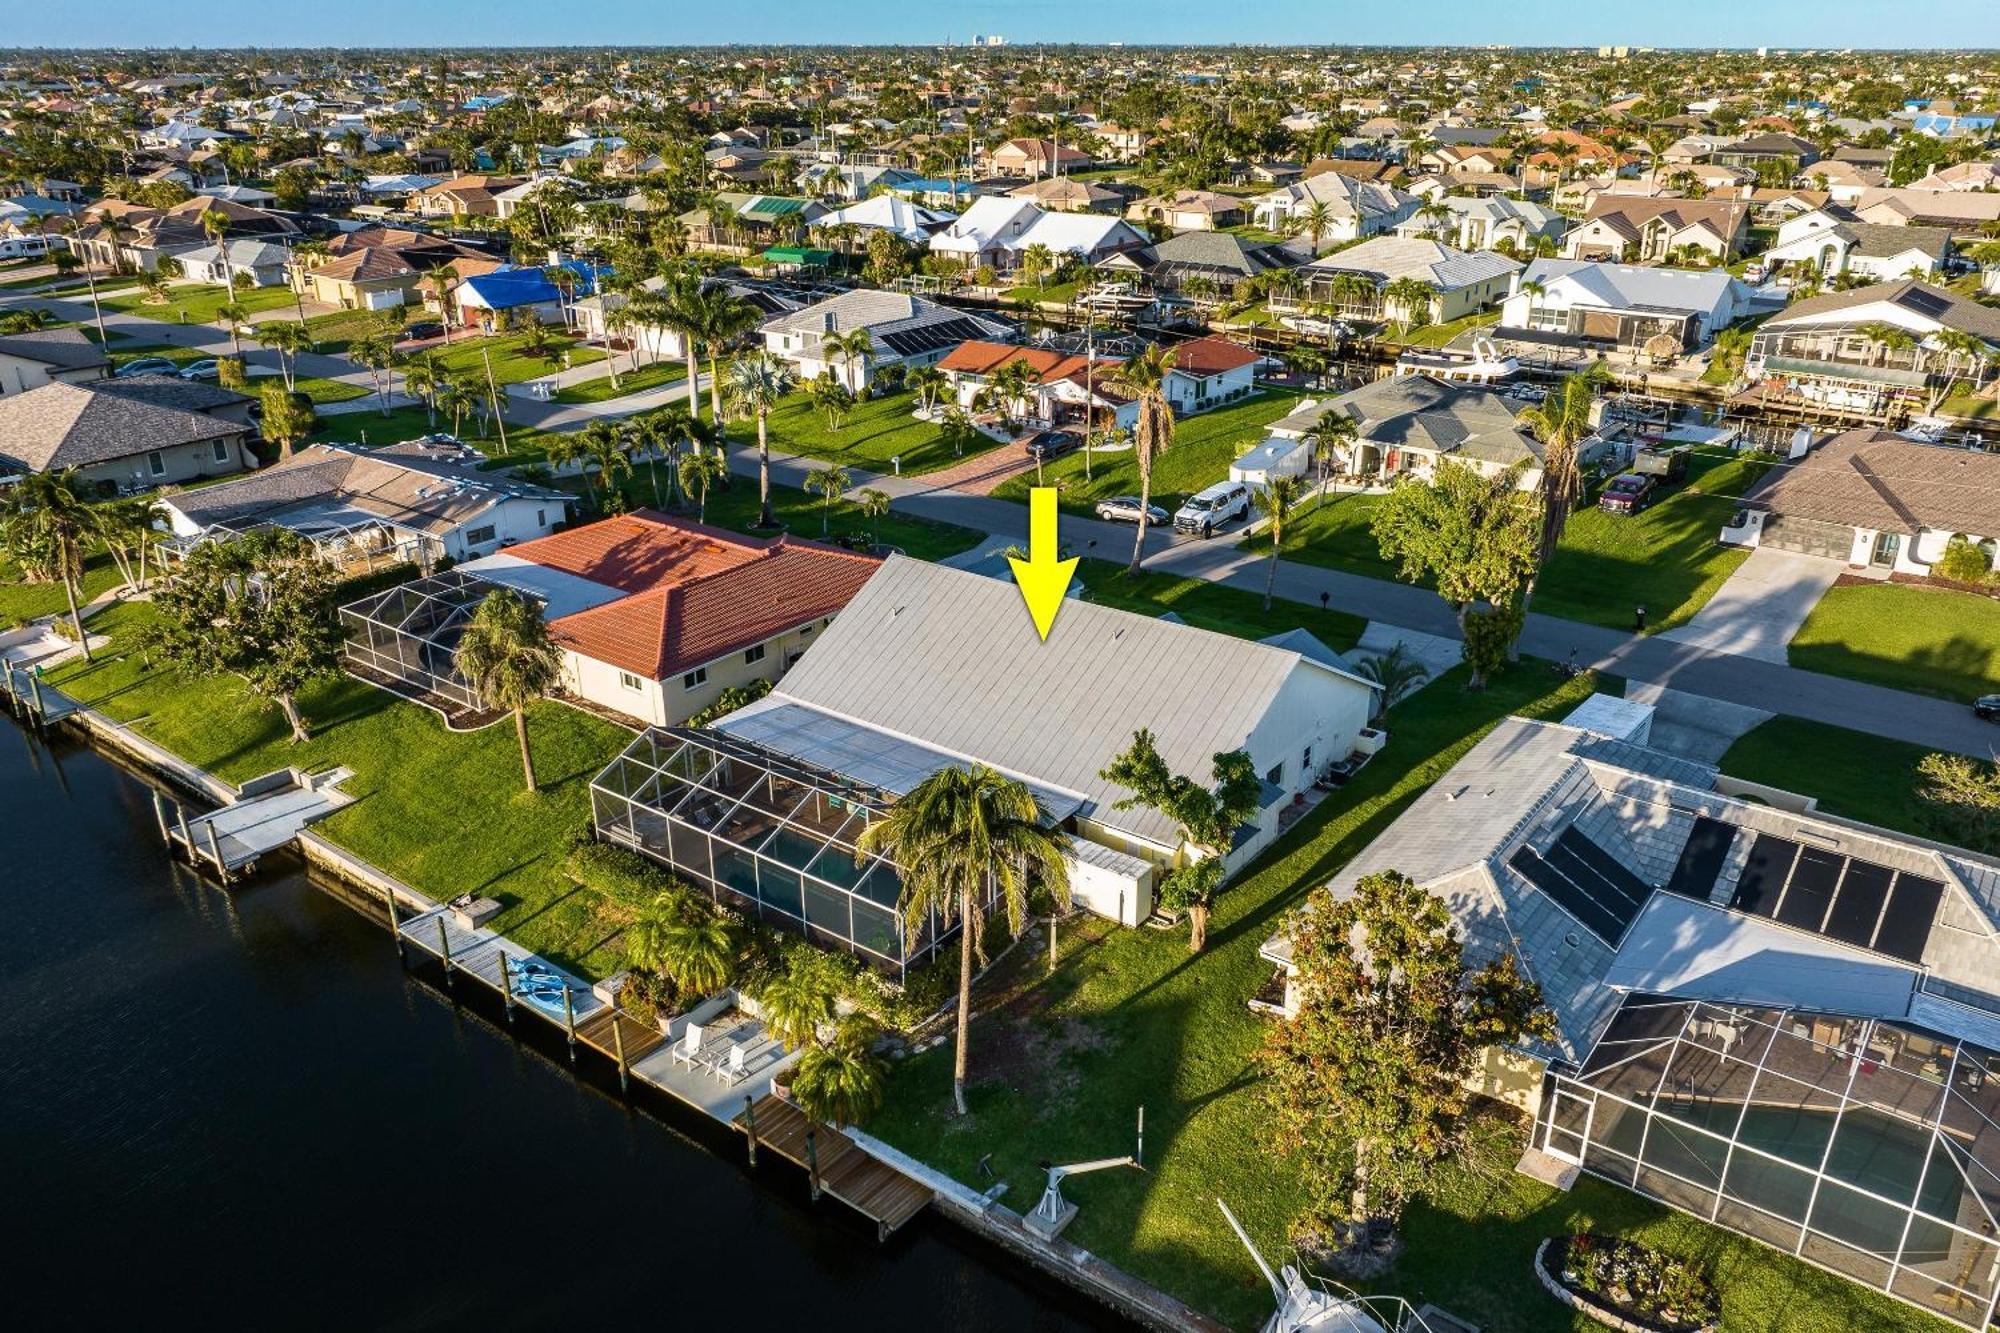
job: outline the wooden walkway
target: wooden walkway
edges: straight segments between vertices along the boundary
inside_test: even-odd
[[[861,1149],[838,1130],[824,1125],[813,1127],[799,1108],[775,1096],[764,1096],[736,1118],[736,1125],[749,1136],[754,1121],[753,1149],[768,1148],[811,1172],[807,1141],[807,1130],[813,1129],[813,1156],[817,1159],[818,1188],[877,1223],[879,1237],[884,1240],[932,1201],[932,1190]]]
[[[576,1027],[577,1039],[627,1068],[666,1042],[657,1024],[646,1024],[606,1005],[589,1017],[578,1021]]]

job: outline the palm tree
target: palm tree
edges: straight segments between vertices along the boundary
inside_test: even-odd
[[[1154,343],[1118,366],[1108,377],[1114,386],[1137,401],[1138,412],[1134,429],[1134,456],[1140,474],[1141,490],[1135,541],[1127,573],[1137,575],[1141,565],[1154,461],[1171,446],[1175,427],[1173,412],[1165,394],[1176,353]]]
[[[844,468],[837,465],[828,465],[811,470],[803,482],[804,490],[822,496],[822,537],[828,534],[831,504],[852,486],[852,475]]]
[[[790,1090],[801,1109],[814,1121],[836,1125],[855,1125],[881,1106],[886,1064],[874,1050],[882,1031],[872,1018],[857,1012],[839,1019],[830,1041],[808,1045],[791,1077]]]
[[[595,464],[607,497],[617,489],[619,478],[631,476],[632,468],[629,453],[630,442],[621,424],[600,418],[588,424],[579,434],[578,439],[583,455]],[[589,471],[587,466],[583,477],[594,501],[597,493],[591,486]]]
[[[295,389],[296,358],[300,352],[310,350],[314,342],[311,332],[304,323],[273,320],[258,326],[253,336],[258,343],[277,352],[286,389],[289,393]]]
[[[91,507],[94,534],[102,540],[120,571],[128,590],[136,593],[143,590],[147,582],[146,567],[151,545],[157,534],[156,524],[165,520],[166,510],[148,497],[137,496],[100,503]],[[138,556],[136,571],[131,556],[136,549]]]
[[[240,331],[249,313],[246,307],[238,301],[232,299],[219,304],[216,310],[216,322],[228,330],[231,340],[233,356],[240,362],[242,357]]]
[[[677,915],[657,927],[647,944],[652,962],[648,965],[670,978],[683,993],[706,997],[727,986],[737,954],[737,932],[726,918],[705,910],[696,915]]]
[[[48,574],[62,581],[73,628],[85,662],[92,660],[79,609],[78,594],[86,565],[85,545],[96,521],[88,504],[79,496],[80,476],[74,467],[51,472],[29,472],[0,495],[0,523],[9,551],[35,551]]]
[[[884,491],[871,487],[860,491],[856,498],[857,509],[869,525],[869,537],[871,546],[877,544],[877,526],[880,519],[889,513],[891,506],[891,497]]]
[[[829,959],[808,946],[792,948],[784,966],[766,984],[756,997],[767,1029],[789,1050],[797,1051],[816,1044],[820,1030],[835,1019],[838,988]]]
[[[1042,810],[1028,787],[981,764],[946,767],[922,781],[861,834],[857,841],[857,860],[880,854],[896,863],[904,879],[900,907],[906,939],[918,938],[928,919],[935,918],[942,928],[961,925],[961,948],[953,1093],[956,1113],[967,1115],[965,1095],[971,986],[975,962],[985,963],[983,938],[987,914],[996,896],[1005,909],[1012,932],[1020,932],[1031,878],[1039,878],[1062,901],[1068,894],[1067,874],[1060,843],[1044,826]]]
[[[446,374],[434,394],[438,409],[450,413],[452,420],[452,432],[454,436],[460,434],[464,417],[475,410],[481,398],[478,388],[463,377]]]
[[[1299,229],[1309,237],[1312,254],[1318,255],[1322,238],[1333,222],[1332,209],[1326,200],[1314,199],[1303,209],[1294,214],[1294,220]]]
[[[223,210],[210,208],[199,213],[199,224],[203,232],[216,247],[222,261],[226,288],[231,292],[235,291],[233,270],[227,247],[227,234],[231,220]]]
[[[1054,267],[1055,259],[1053,251],[1045,244],[1037,242],[1026,247],[1021,254],[1020,265],[1023,271],[1037,283],[1038,289],[1043,288],[1047,274]]]
[[[450,294],[459,280],[460,274],[454,265],[448,263],[429,271],[423,278],[423,284],[429,287],[439,303],[441,321],[444,331],[445,346],[450,346],[452,323]]]
[[[434,430],[439,397],[449,377],[442,364],[433,356],[426,355],[417,359],[404,368],[404,393],[418,398],[425,404],[427,411],[427,426]]]
[[[1272,603],[1276,572],[1281,552],[1284,525],[1303,495],[1305,488],[1304,480],[1296,476],[1274,476],[1267,479],[1263,486],[1253,491],[1255,505],[1270,518],[1271,555],[1267,571],[1267,581],[1262,608],[1268,612]]]
[[[400,354],[396,351],[392,337],[386,330],[376,330],[357,339],[349,346],[348,355],[351,360],[368,370],[379,398],[382,415],[387,416],[391,410],[391,388],[394,368],[401,362]]]
[[[291,270],[290,278],[295,300],[295,311],[300,322],[304,323],[303,296],[305,285],[303,275],[331,256],[331,250],[327,242],[316,239],[309,239],[300,242],[292,247],[289,266]]]
[[[1320,475],[1323,494],[1332,474],[1334,455],[1344,447],[1352,445],[1359,433],[1355,420],[1338,408],[1329,407],[1302,435],[1302,439],[1312,451],[1316,469]],[[1353,459],[1349,459],[1351,471]]]
[[[774,526],[770,497],[768,426],[769,415],[793,386],[792,372],[787,365],[766,351],[739,359],[731,365],[728,397],[732,415],[753,417],[756,424],[759,459],[760,513],[758,527],[769,528]]]
[[[697,450],[689,453],[680,459],[676,471],[682,491],[696,499],[698,510],[698,520],[705,522],[706,497],[711,487],[720,482],[728,475],[727,465],[721,453],[709,453]]]
[[[468,622],[454,654],[454,667],[486,708],[505,708],[513,713],[528,792],[538,791],[525,716],[526,707],[547,694],[560,680],[562,656],[550,638],[539,604],[505,587],[488,594]]]
[[[1413,277],[1401,277],[1387,284],[1382,293],[1385,306],[1392,303],[1398,306],[1400,313],[1396,321],[1401,332],[1407,332],[1409,328],[1418,323],[1429,323],[1436,291],[1428,284]]]
[[[755,327],[762,317],[757,307],[721,287],[699,294],[695,307],[700,319],[701,339],[708,360],[711,391],[711,422],[720,430],[723,420],[723,391],[719,374],[720,350]]]
[[[1538,404],[1524,412],[1521,418],[1544,446],[1540,487],[1543,509],[1536,576],[1530,578],[1523,595],[1523,609],[1530,605],[1538,572],[1555,554],[1571,511],[1583,490],[1578,448],[1594,429],[1592,418],[1596,395],[1609,374],[1595,365],[1591,370],[1568,376]]]
[[[825,334],[819,345],[820,356],[830,365],[838,365],[848,373],[843,379],[852,379],[851,388],[858,393],[865,389],[870,379],[869,362],[873,352],[873,339],[866,329],[854,328]],[[860,368],[858,374],[853,370],[857,364]]]
[[[1429,678],[1430,670],[1413,654],[1405,643],[1399,640],[1386,651],[1361,658],[1355,662],[1356,672],[1374,683],[1377,688],[1377,701],[1371,722],[1379,721],[1394,705]]]
[[[905,386],[914,393],[918,408],[927,414],[934,408],[940,395],[949,385],[945,375],[934,366],[923,366],[912,371],[906,376]]]

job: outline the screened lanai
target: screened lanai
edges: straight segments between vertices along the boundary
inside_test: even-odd
[[[1962,1324],[1982,1331],[1993,1318],[2000,1265],[2000,1054],[1909,1025],[1868,1018],[1640,996],[1624,1002],[1578,1074],[1554,1078],[1537,1127],[1537,1144],[1554,1156]]]
[[[900,978],[906,968],[929,958],[948,935],[933,918],[915,936],[907,935],[897,907],[903,886],[896,865],[882,857],[856,858],[856,838],[893,805],[893,794],[716,732],[653,728],[642,733],[592,784],[593,815],[598,834],[667,864],[716,898],[759,918],[800,931],[822,946],[846,949]]]
[[[349,672],[384,688],[431,705],[452,719],[480,713],[480,700],[453,666],[453,656],[468,621],[482,600],[500,586],[459,570],[451,570],[397,586],[340,608],[344,637],[343,664]]]

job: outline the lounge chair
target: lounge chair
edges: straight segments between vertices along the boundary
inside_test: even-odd
[[[698,1024],[691,1023],[686,1026],[682,1040],[672,1047],[672,1062],[677,1065],[684,1063],[693,1068],[701,1067],[704,1063],[702,1049],[703,1028]]]

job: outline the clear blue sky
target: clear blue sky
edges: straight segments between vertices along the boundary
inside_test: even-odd
[[[1156,43],[1299,42],[1375,44],[1477,43],[1774,47],[1891,46],[1920,40],[1932,46],[2000,47],[2000,0],[1935,0],[1911,8],[1877,0],[1430,0],[1389,4],[1334,0],[1028,0],[995,3],[971,0],[756,0],[736,5],[689,0],[350,0],[318,4],[284,0],[197,0],[191,5],[148,0],[11,0],[0,38],[6,46],[366,45],[370,46],[755,43],[936,43],[996,31],[1016,43],[1047,41]]]

